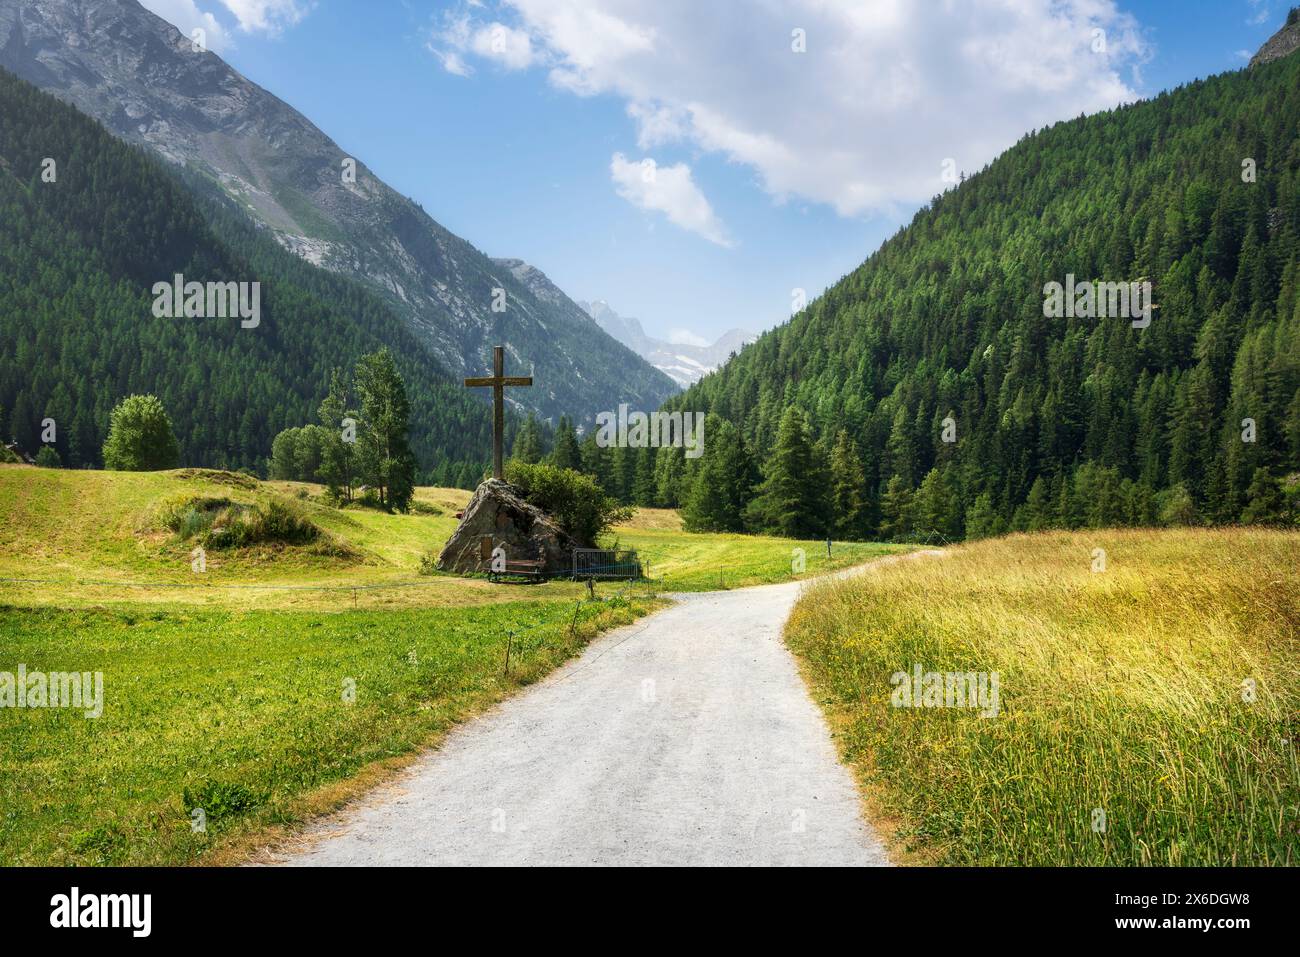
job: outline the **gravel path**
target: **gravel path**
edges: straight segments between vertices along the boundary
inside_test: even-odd
[[[858,794],[848,771],[838,761],[823,716],[809,697],[780,633],[801,585],[789,584],[677,596],[677,605],[596,639],[575,661],[450,734],[441,747],[423,756],[392,784],[316,827],[303,848],[280,862],[307,865],[874,865],[888,864],[882,846],[861,820]]]

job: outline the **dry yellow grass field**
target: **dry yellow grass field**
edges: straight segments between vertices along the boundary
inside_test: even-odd
[[[860,576],[817,584],[798,603],[786,635],[834,728],[842,755],[857,773],[869,805],[903,859],[967,864],[1226,865],[1300,863],[1300,534],[1259,529],[1061,532],[1021,535],[953,547],[942,558],[881,565]],[[1000,707],[995,718],[962,708],[896,706],[892,676],[922,672],[1000,674]]]

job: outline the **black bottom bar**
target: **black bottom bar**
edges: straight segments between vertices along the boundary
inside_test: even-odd
[[[371,944],[389,937],[422,936],[430,945],[482,930],[482,917],[497,912],[506,927],[530,928],[537,937],[552,935],[539,929],[573,921],[575,909],[641,928],[631,939],[660,936],[671,942],[685,926],[714,927],[718,935],[767,933],[777,920],[802,936],[834,935],[872,950],[882,942],[987,945],[1040,931],[1070,943],[1097,938],[1176,941],[1181,947],[1195,938],[1228,947],[1260,930],[1275,935],[1294,927],[1295,872],[1281,869],[886,869],[856,872],[727,874],[722,895],[717,875],[676,874],[659,891],[652,890],[660,875],[604,875],[596,892],[587,875],[573,875],[575,887],[554,875],[541,882],[526,874],[440,873],[413,869],[0,869],[1,918],[6,946],[32,938],[113,938],[130,946],[150,941],[218,943],[287,941],[299,946],[317,941],[335,948],[350,940]],[[119,927],[70,927],[75,886],[78,923],[115,921]],[[144,897],[106,900],[98,895],[149,895],[147,911]],[[493,920],[492,937],[504,929]]]

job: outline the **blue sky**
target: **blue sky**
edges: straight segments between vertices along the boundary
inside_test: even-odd
[[[944,170],[975,170],[1030,129],[1244,65],[1246,57],[1282,24],[1288,4],[1249,0],[849,0],[834,2],[751,0],[712,4],[671,0],[369,0],[145,0],[145,5],[184,29],[206,25],[212,47],[241,72],[292,105],[399,191],[491,256],[516,256],[537,265],[574,299],[602,298],[656,335],[711,339],[734,326],[760,331],[787,319],[796,288],[811,297],[861,262],[929,197],[946,187]]]

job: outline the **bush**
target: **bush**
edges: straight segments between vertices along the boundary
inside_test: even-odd
[[[172,531],[183,541],[205,533],[212,526],[215,515],[220,511],[235,506],[229,498],[183,496],[164,502],[159,509],[159,520],[162,525]]]
[[[583,546],[594,546],[599,535],[614,525],[629,520],[634,509],[619,506],[615,499],[609,497],[591,477],[574,471],[541,463],[529,464],[512,459],[507,465],[506,478],[509,483],[519,488],[526,500],[554,518],[563,530]]]
[[[51,468],[61,468],[61,460],[56,450],[51,446],[43,445],[36,454],[35,459],[35,463],[38,467]]]
[[[179,465],[179,447],[170,419],[160,401],[154,395],[132,395],[118,403],[111,413],[109,433],[103,447],[104,467],[111,470],[144,471],[171,469]]]
[[[319,528],[309,519],[298,512],[287,503],[272,499],[267,505],[257,508],[257,520],[248,526],[256,535],[255,541],[273,541],[293,543],[303,543],[313,541],[319,534]]]
[[[288,428],[279,433],[273,441],[269,470],[270,477],[274,479],[303,481],[324,484],[325,479],[322,470],[326,448],[332,437],[332,433],[320,425],[308,425],[300,428]]]

